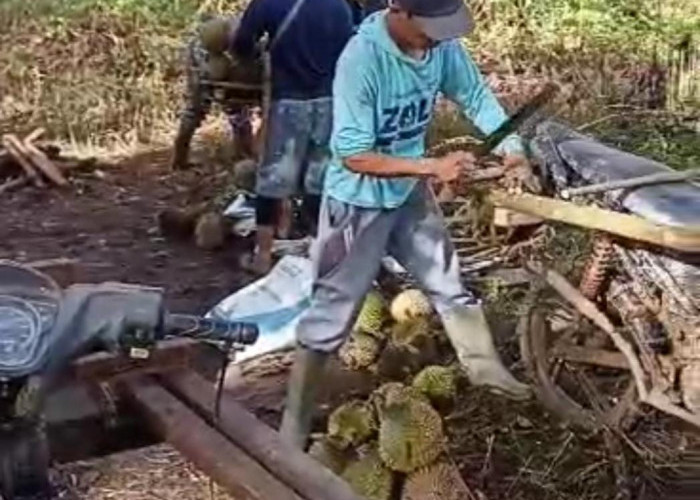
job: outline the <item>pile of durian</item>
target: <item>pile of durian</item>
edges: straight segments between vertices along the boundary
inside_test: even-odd
[[[379,376],[383,380],[390,379],[364,400],[358,399],[342,404],[330,414],[325,435],[316,437],[309,451],[311,455],[348,482],[357,493],[370,500],[454,500],[468,498],[469,492],[457,469],[447,456],[442,414],[451,410],[456,396],[459,371],[455,367],[430,364],[418,368],[410,362],[401,369],[408,359],[415,359],[438,335],[431,325],[432,308],[429,300],[419,290],[406,290],[397,296],[388,308],[380,293],[372,292],[367,296],[352,334],[339,353],[341,359],[350,369],[368,369],[384,376],[388,370],[393,377]]]
[[[403,381],[422,367],[435,361],[438,357],[438,348],[446,339],[440,334],[440,330],[433,322],[433,308],[427,296],[417,289],[408,289],[397,295],[388,306],[381,293],[373,290],[366,297],[353,329],[347,340],[338,353],[343,364],[353,370],[367,370],[384,379]]]

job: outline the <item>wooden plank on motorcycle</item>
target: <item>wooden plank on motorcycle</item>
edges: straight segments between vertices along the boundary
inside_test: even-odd
[[[648,243],[684,252],[700,252],[700,227],[675,227],[656,224],[639,216],[617,212],[593,206],[581,206],[571,202],[525,193],[513,194],[498,190],[491,192],[491,199],[494,205],[525,213],[546,219],[564,223],[588,229],[602,231],[629,239]]]
[[[195,351],[199,345],[196,341],[189,339],[175,339],[159,342],[156,348],[151,349],[149,359],[134,359],[124,355],[101,352],[85,356],[75,361],[71,367],[73,377],[78,380],[95,382],[107,380],[128,375],[162,373],[189,367]]]
[[[511,227],[519,227],[537,225],[543,223],[544,219],[525,213],[501,207],[494,207],[493,224],[498,227],[510,228]]]
[[[137,407],[141,409],[154,428],[162,437],[199,468],[238,500],[303,500],[301,498],[237,446],[207,423],[172,394],[150,378],[128,378],[123,384],[124,390]]]

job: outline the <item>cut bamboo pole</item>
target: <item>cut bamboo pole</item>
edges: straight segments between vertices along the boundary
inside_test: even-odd
[[[635,215],[626,214],[604,209],[594,206],[580,206],[570,202],[525,193],[519,194],[512,194],[499,190],[491,192],[491,199],[495,205],[543,218],[589,229],[602,231],[629,239],[653,244],[684,252],[700,252],[700,227],[675,227],[657,224]]]

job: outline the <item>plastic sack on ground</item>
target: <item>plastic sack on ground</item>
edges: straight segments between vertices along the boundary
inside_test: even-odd
[[[223,300],[208,313],[209,317],[234,321],[252,322],[258,325],[260,332],[258,341],[236,356],[236,362],[242,361],[295,345],[295,330],[302,313],[309,307],[312,291],[312,262],[308,259],[295,256],[284,256],[266,276],[236,292]]]
[[[233,220],[233,225],[232,230],[235,234],[243,237],[247,237],[255,231],[256,227],[254,197],[245,193],[239,193],[226,208],[223,213],[224,216]]]

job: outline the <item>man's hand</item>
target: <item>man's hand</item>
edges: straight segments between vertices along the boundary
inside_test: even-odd
[[[529,160],[524,155],[506,155],[503,159],[503,164],[506,168],[505,178],[507,189],[520,192],[524,188],[530,192],[536,193],[540,192],[541,188],[539,180],[533,172]]]
[[[434,160],[433,174],[440,182],[447,183],[451,182],[457,179],[463,171],[475,162],[475,158],[474,155],[468,152],[460,151],[453,152],[441,158]]]

